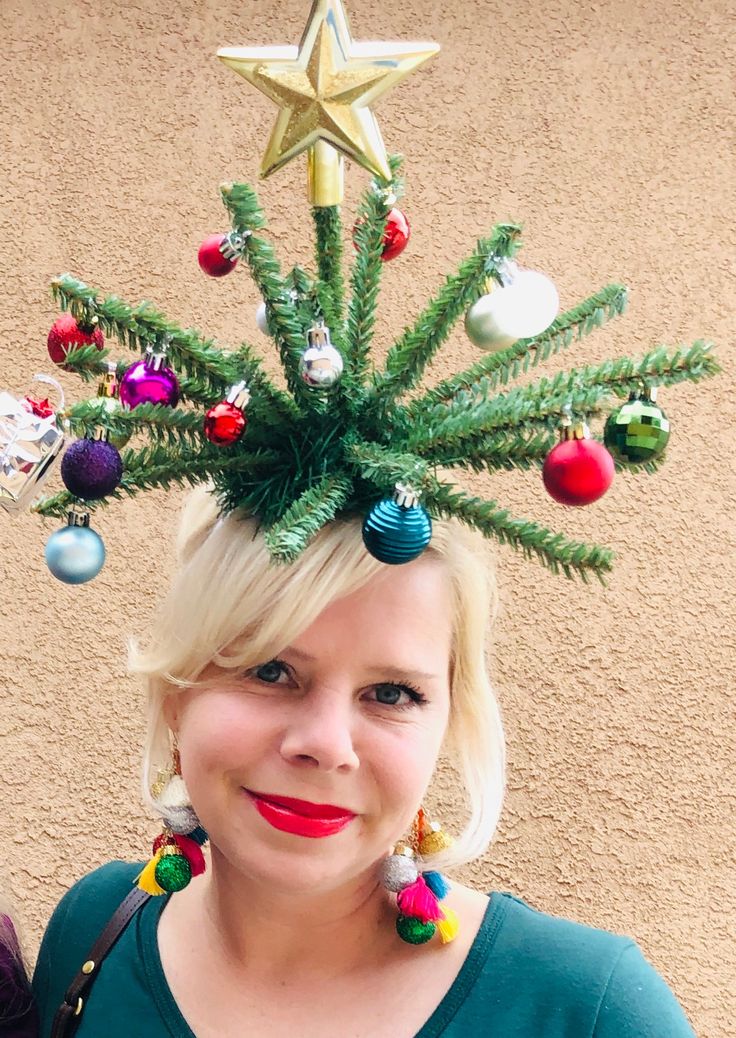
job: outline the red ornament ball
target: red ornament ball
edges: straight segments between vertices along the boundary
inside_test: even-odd
[[[220,250],[221,246],[226,239],[226,234],[215,234],[207,237],[200,246],[198,254],[198,261],[201,269],[208,275],[212,277],[221,277],[231,272],[237,264],[237,259],[231,260],[226,258]]]
[[[218,446],[228,446],[234,444],[244,433],[247,423],[246,417],[241,409],[234,404],[227,401],[221,401],[210,408],[206,413],[204,424],[204,432],[209,441]]]
[[[385,228],[382,258],[384,262],[392,260],[404,250],[410,238],[410,225],[404,213],[399,209],[395,207],[389,212]]]
[[[385,262],[394,258],[400,254],[408,243],[410,235],[410,225],[402,211],[397,208],[392,208],[388,215],[385,226],[381,259]],[[357,249],[357,244],[355,232],[362,222],[362,218],[356,223],[353,233],[353,242]]]
[[[69,353],[82,346],[95,345],[99,351],[104,348],[104,337],[101,329],[97,327],[86,329],[80,326],[76,319],[69,313],[64,313],[54,323],[48,335],[47,346],[50,357],[57,364],[61,365],[65,370],[69,370],[68,366],[64,363]]]
[[[612,456],[604,446],[592,438],[564,440],[557,444],[546,457],[543,468],[543,482],[550,496],[560,503],[571,506],[583,506],[598,500],[609,488],[615,475],[615,465]]]

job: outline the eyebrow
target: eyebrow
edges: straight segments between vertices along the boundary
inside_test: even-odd
[[[381,664],[370,668],[376,672],[389,677],[397,678],[423,680],[436,680],[439,676],[434,673],[420,671],[409,668],[405,668],[394,665],[385,665]],[[306,662],[315,662],[317,657],[305,651],[292,646],[290,646],[283,650],[284,654],[288,653]]]

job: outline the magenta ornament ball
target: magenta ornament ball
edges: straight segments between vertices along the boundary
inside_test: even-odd
[[[175,374],[171,368],[164,366],[156,369],[144,358],[131,366],[125,373],[120,383],[119,398],[122,405],[132,409],[143,403],[159,404],[175,407],[179,400],[179,385]]]

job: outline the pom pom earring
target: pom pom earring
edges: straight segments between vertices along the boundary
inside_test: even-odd
[[[151,895],[158,896],[183,890],[192,878],[205,872],[205,860],[200,845],[206,837],[191,803],[182,775],[178,748],[174,742],[171,765],[160,774],[152,789],[155,808],[163,819],[163,832],[153,841],[152,856],[135,881],[138,887]]]
[[[396,923],[397,932],[403,941],[413,944],[426,944],[438,931],[442,943],[449,943],[457,936],[459,925],[456,913],[452,909],[439,905],[449,892],[450,885],[442,874],[434,870],[421,870],[423,858],[451,847],[452,840],[437,823],[430,823],[421,807],[414,820],[408,840],[398,843],[381,864],[380,879],[385,889],[395,894],[399,911]]]

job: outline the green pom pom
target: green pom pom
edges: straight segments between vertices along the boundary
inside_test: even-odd
[[[396,921],[396,928],[399,935],[405,942],[418,945],[425,943],[431,939],[435,933],[436,927],[434,923],[430,922],[425,923],[421,920],[414,917],[399,915]]]
[[[162,856],[155,869],[155,879],[159,886],[168,893],[180,891],[188,885],[191,879],[191,868],[187,859],[182,854],[170,854]]]

